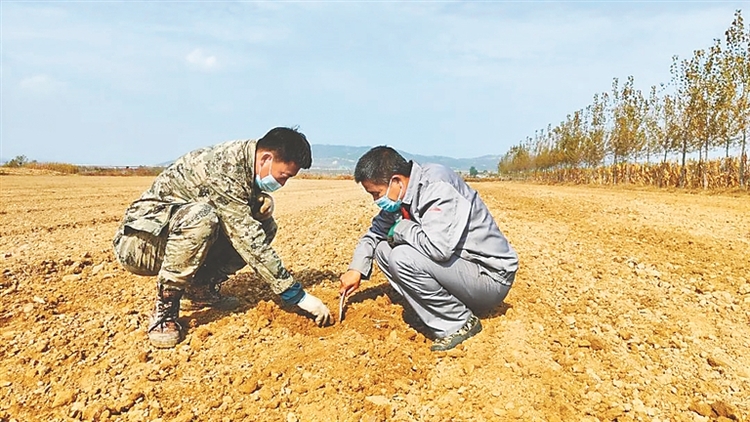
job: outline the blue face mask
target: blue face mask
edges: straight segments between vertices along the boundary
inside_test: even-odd
[[[375,204],[383,210],[392,213],[397,212],[400,208],[402,203],[401,199],[395,200],[395,201],[387,197],[392,183],[392,179],[384,195],[375,201]],[[398,196],[399,197],[401,196],[402,188],[400,188]]]
[[[281,188],[283,186],[271,175],[271,170],[273,158],[269,167],[269,171],[268,175],[262,178],[256,173],[255,182],[259,189],[265,192],[273,192]]]

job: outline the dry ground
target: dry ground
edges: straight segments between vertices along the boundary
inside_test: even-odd
[[[202,311],[182,314],[184,325],[190,327],[185,340],[173,351],[150,348],[144,329],[154,301],[154,279],[129,275],[113,259],[110,241],[125,207],[150,185],[150,178],[0,175],[0,413],[0,421],[70,420],[167,421],[208,421],[267,420],[271,421],[386,420],[664,421],[749,420],[750,403],[750,197],[498,183],[474,183],[499,224],[521,256],[521,270],[503,308],[483,317],[484,331],[452,352],[434,354],[419,324],[379,273],[351,299],[344,323],[320,329],[302,315],[285,308],[251,272],[240,272],[225,288],[241,298],[242,307],[233,312]],[[293,180],[276,195],[279,235],[274,244],[292,273],[337,313],[338,276],[346,267],[353,247],[376,211],[368,195],[352,181]]]

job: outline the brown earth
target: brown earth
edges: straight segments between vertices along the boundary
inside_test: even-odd
[[[248,270],[229,280],[225,289],[241,298],[241,308],[233,312],[201,311],[183,314],[184,325],[190,327],[185,339],[175,350],[156,350],[148,345],[144,328],[153,305],[154,279],[127,274],[113,259],[110,241],[125,207],[149,186],[151,178],[0,175],[0,421],[70,420],[165,421],[263,421],[386,420],[665,421],[748,420],[750,409],[750,206],[749,196],[701,195],[655,191],[492,183],[474,183],[521,258],[521,269],[504,307],[483,318],[484,331],[452,352],[431,353],[423,329],[378,272],[350,301],[344,323],[318,329],[309,318],[281,306],[279,300]],[[352,250],[376,209],[362,189],[352,181],[293,180],[275,196],[279,234],[274,244],[293,275],[337,313],[338,276],[345,270]]]

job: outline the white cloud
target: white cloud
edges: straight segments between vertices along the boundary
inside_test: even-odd
[[[215,70],[218,66],[218,61],[216,57],[205,52],[202,49],[198,48],[189,53],[185,58],[189,65],[201,70],[206,71],[210,71]]]
[[[19,84],[23,90],[37,94],[51,94],[57,92],[62,89],[63,85],[62,83],[44,74],[39,74],[22,79]]]

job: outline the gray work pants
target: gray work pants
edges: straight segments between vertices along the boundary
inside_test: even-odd
[[[445,337],[458,331],[468,320],[474,312],[483,312],[500,305],[509,292],[510,285],[502,284],[489,277],[480,265],[455,256],[445,262],[435,262],[409,245],[399,245],[392,249],[384,240],[377,245],[375,256],[377,264],[395,290],[404,297],[420,318],[434,333],[437,337]],[[516,273],[508,275],[508,284],[512,283]]]
[[[187,284],[214,281],[222,281],[247,265],[222,232],[215,209],[210,205],[203,203],[191,203],[180,206],[173,214],[168,224],[159,236],[121,226],[116,234],[114,241],[115,254],[119,262],[129,271],[135,274],[147,276],[158,275],[163,283],[182,290]],[[273,218],[262,222],[267,244],[271,242],[276,233],[276,226]]]

